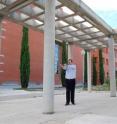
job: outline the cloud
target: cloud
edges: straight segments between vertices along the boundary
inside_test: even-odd
[[[111,26],[111,27],[116,28],[117,28],[117,11],[96,11],[97,14]]]
[[[109,10],[113,11],[111,10],[116,11],[117,11],[117,0],[81,0],[88,5],[88,6],[94,10],[100,10],[111,11]]]
[[[117,28],[117,0],[81,0],[85,3],[94,11],[104,20],[106,21],[104,22],[107,22],[111,27],[116,28]]]

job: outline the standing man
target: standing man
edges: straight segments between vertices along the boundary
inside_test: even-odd
[[[72,59],[70,59],[69,58],[68,63],[67,65],[60,65],[62,69],[66,70],[65,76],[66,90],[66,104],[64,105],[69,105],[70,101],[71,101],[72,104],[75,105],[74,96],[75,98],[75,88],[76,74],[76,65],[74,64],[73,63]]]

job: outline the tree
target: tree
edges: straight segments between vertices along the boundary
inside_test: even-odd
[[[23,33],[21,47],[20,63],[20,75],[21,87],[23,88],[27,88],[28,86],[30,75],[30,55],[29,51],[28,38],[28,28],[27,27],[23,27]]]
[[[93,85],[96,85],[97,83],[97,76],[96,63],[96,59],[97,58],[93,57]]]
[[[85,49],[84,62],[84,78],[83,76],[84,80],[84,88],[87,88],[87,51]]]
[[[62,64],[66,64],[68,61],[68,43],[67,45],[64,41],[62,44]],[[65,86],[65,70],[61,69],[61,78],[62,86]]]
[[[99,80],[102,85],[104,82],[104,77],[105,79],[104,72],[103,59],[102,53],[102,49],[99,49]]]

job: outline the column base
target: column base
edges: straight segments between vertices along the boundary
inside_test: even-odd
[[[43,112],[43,114],[54,114],[56,112]]]

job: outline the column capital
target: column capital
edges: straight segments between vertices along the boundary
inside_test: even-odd
[[[69,42],[66,41],[65,43],[69,45]]]
[[[82,49],[81,54],[83,57],[85,55],[85,51],[86,50]]]

